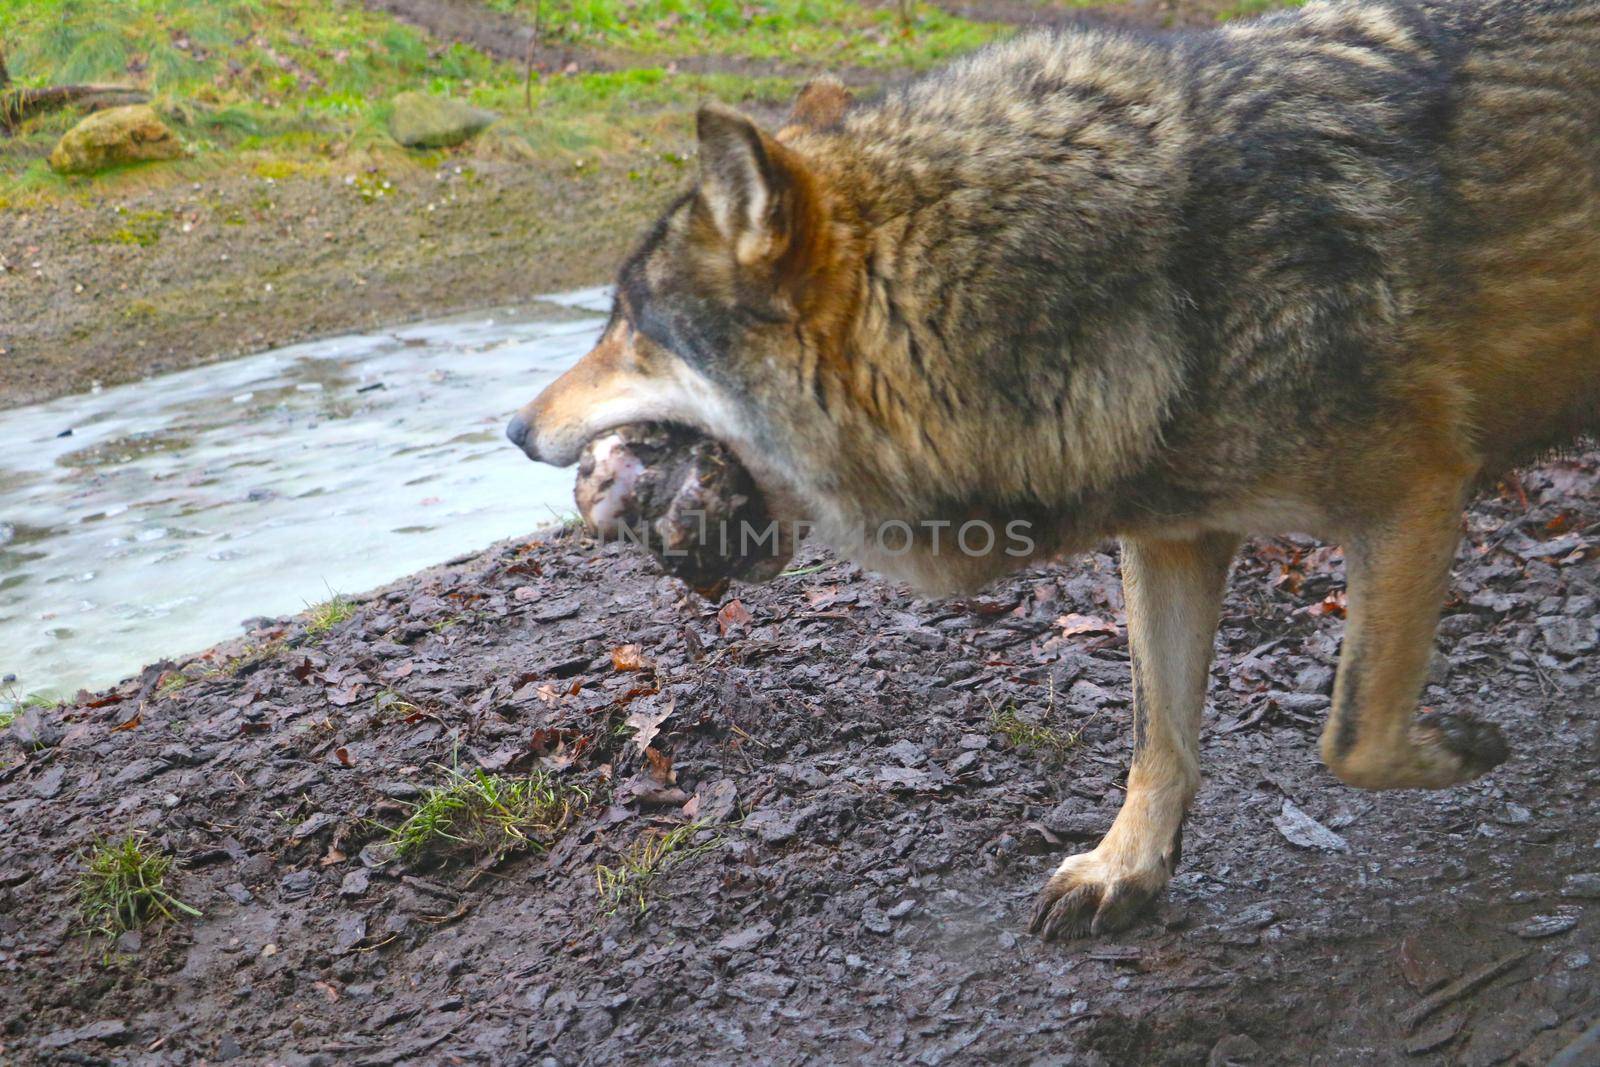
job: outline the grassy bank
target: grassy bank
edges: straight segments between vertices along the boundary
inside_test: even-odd
[[[607,70],[528,70],[464,45],[434,40],[422,31],[357,3],[284,0],[34,0],[0,10],[0,34],[16,84],[26,87],[93,82],[142,88],[194,153],[190,161],[156,168],[186,180],[232,165],[278,161],[277,176],[377,153],[431,165],[437,156],[405,154],[388,135],[389,100],[404,89],[460,98],[503,116],[472,154],[569,164],[574,154],[636,150],[660,129],[662,113],[679,114],[704,97],[775,107],[793,92],[793,78],[766,75],[758,68],[708,73],[678,72],[674,61],[691,54],[753,61],[803,56],[808,62],[901,69],[922,67],[995,38],[1003,28],[966,21],[924,6],[904,25],[894,13],[840,0],[773,0],[747,5],[651,0],[636,4],[549,2],[541,20],[541,40],[605,49]],[[0,195],[23,205],[38,195],[117,186],[117,176],[67,180],[50,172],[44,156],[78,115],[64,111],[31,120],[0,144]],[[494,7],[532,19],[532,6],[500,0]]]

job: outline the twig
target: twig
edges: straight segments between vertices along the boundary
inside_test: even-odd
[[[531,113],[533,109],[531,88],[535,53],[540,39],[542,6],[542,0],[535,0],[533,23],[531,27],[528,45],[525,58],[525,80],[524,93],[526,110]]]
[[[132,104],[147,103],[150,97],[143,91],[122,86],[89,84],[62,86],[34,89],[7,89],[0,92],[0,125],[12,130],[33,115],[56,110],[69,105],[79,105],[94,109]]]
[[[1463,977],[1425,998],[1401,1016],[1401,1024],[1406,1032],[1412,1031],[1423,1021],[1448,1005],[1473,993],[1513,968],[1532,954],[1533,949],[1522,949]]]

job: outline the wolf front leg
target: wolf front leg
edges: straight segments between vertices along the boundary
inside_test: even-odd
[[[1417,716],[1417,703],[1430,665],[1434,637],[1459,536],[1461,510],[1467,494],[1464,480],[1448,477],[1414,487],[1403,504],[1357,533],[1345,546],[1348,580],[1347,622],[1330,717],[1320,741],[1325,764],[1345,783],[1369,789],[1442,788],[1475,778],[1506,759],[1507,749],[1498,728],[1455,711]]]
[[[1199,730],[1224,585],[1239,539],[1233,535],[1211,534],[1188,541],[1123,540],[1122,569],[1133,671],[1134,705],[1134,752],[1125,802],[1108,834],[1093,851],[1066,858],[1037,898],[1029,928],[1047,939],[1109,933],[1125,927],[1166,885],[1179,859],[1183,819],[1200,781],[1198,761]]]

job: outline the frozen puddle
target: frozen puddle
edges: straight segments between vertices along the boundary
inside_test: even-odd
[[[309,343],[0,414],[0,674],[17,676],[0,690],[0,701],[33,693],[60,696],[114,682],[158,658],[192,652],[239,633],[244,618],[295,613],[335,592],[354,593],[571,515],[572,473],[531,463],[505,441],[502,428],[510,414],[589,348],[610,302],[607,290],[597,289],[542,300],[544,314],[481,315]]]

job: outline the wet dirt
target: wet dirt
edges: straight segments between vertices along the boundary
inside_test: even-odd
[[[282,619],[194,663],[158,664],[113,690],[20,719],[0,745],[0,1059],[21,1063],[603,1063],[1544,1064],[1600,1018],[1600,663],[1594,658],[1600,578],[1600,452],[1541,465],[1471,510],[1424,706],[1475,708],[1506,730],[1514,755],[1483,780],[1442,793],[1371,794],[1339,786],[1315,759],[1343,622],[1339,554],[1295,538],[1254,543],[1236,568],[1224,616],[1202,751],[1206,775],[1171,892],[1137,928],[1112,940],[1047,945],[1023,932],[1032,896],[1064,853],[1089,847],[1118,809],[1128,753],[1128,659],[1113,556],[1101,553],[1024,573],[969,600],[923,601],[841,563],[803,554],[791,575],[715,606],[690,598],[638,551],[563,532],[512,542],[361,597],[354,617],[319,636]],[[383,831],[449,765],[513,775],[542,769],[594,796],[548,853],[523,852],[488,870],[400,865],[383,849]],[[171,888],[205,917],[155,925],[118,945],[81,933],[74,918],[78,857],[94,837],[132,828],[179,857]],[[704,849],[659,874],[640,909],[603,914],[594,879],[648,835],[701,821]],[[1004,711],[1058,730],[1061,753],[1019,747],[995,722]],[[223,669],[169,693],[163,677]],[[632,739],[654,729],[647,758]],[[231,661],[245,643],[269,650]]]
[[[0,409],[131,381],[300,341],[461,312],[520,306],[543,293],[606,280],[635,234],[684,181],[682,167],[643,153],[633,160],[600,160],[585,168],[557,168],[495,158],[450,157],[436,167],[377,167],[356,183],[333,175],[299,175],[271,181],[255,175],[229,175],[99,199],[63,200],[41,209],[0,211],[0,306]],[[160,217],[160,238],[144,248],[106,239],[127,217]]]

